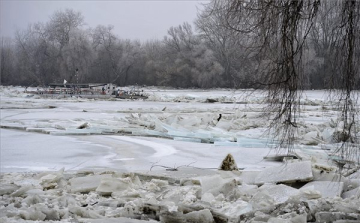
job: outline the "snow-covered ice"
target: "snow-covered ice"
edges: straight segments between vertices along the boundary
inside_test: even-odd
[[[141,222],[145,221],[182,222],[290,222],[355,220],[360,216],[359,185],[360,180],[358,171],[347,177],[339,177],[337,166],[331,160],[329,155],[334,148],[335,133],[342,124],[337,119],[336,111],[324,97],[324,91],[305,91],[301,104],[303,111],[296,136],[295,152],[301,160],[287,160],[281,163],[262,159],[268,155],[274,155],[266,131],[270,117],[262,116],[264,93],[245,90],[177,90],[154,88],[144,89],[150,95],[147,101],[115,100],[97,100],[80,98],[46,99],[36,96],[31,97],[23,92],[24,88],[0,86],[1,105],[1,147],[0,222],[50,221],[71,222]],[[239,170],[229,171],[218,171],[220,163],[228,154],[232,155]]]
[[[256,184],[273,183],[282,183],[303,182],[307,182],[312,180],[313,178],[312,170],[310,161],[302,161],[304,162],[285,163],[281,166],[267,168],[257,175],[255,181]]]
[[[320,181],[313,181],[315,182],[310,182],[303,186],[302,188],[304,189],[306,188],[310,188],[314,190],[319,191],[323,198],[324,196],[325,198],[332,197],[340,197],[343,191],[344,183],[342,182],[321,181]]]

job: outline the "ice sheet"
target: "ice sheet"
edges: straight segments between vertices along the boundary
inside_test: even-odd
[[[27,132],[1,129],[1,172],[6,172],[41,171],[50,171],[59,169],[64,167],[67,170],[76,170],[85,166],[97,168],[110,165],[109,159],[115,155],[107,146],[77,140],[73,137],[57,136]]]
[[[21,91],[25,89],[21,87],[6,87],[0,86],[1,106],[1,125],[16,128],[23,131],[8,130],[1,127],[1,150],[2,156],[1,171],[51,170],[63,167],[67,169],[74,169],[92,167],[114,168],[131,170],[138,169],[145,170],[150,168],[153,163],[169,166],[187,165],[191,163],[197,167],[206,168],[217,168],[223,158],[229,153],[233,155],[240,168],[259,169],[269,166],[276,166],[281,164],[263,161],[262,157],[268,155],[269,147],[265,133],[268,120],[260,116],[263,109],[259,104],[264,98],[264,92],[254,92],[247,90],[230,90],[226,89],[210,90],[176,90],[152,88],[144,89],[150,96],[148,101],[111,101],[76,98],[56,99],[46,99],[39,97],[30,97]],[[326,126],[305,124],[309,130],[301,133],[300,137],[313,130],[314,126],[321,131],[331,128],[329,124],[332,118],[336,118],[335,113],[331,111],[318,111],[323,104],[327,106],[323,91],[304,91],[304,121],[320,120]],[[108,134],[112,135],[127,134],[127,138],[109,138]],[[170,137],[171,139],[132,137],[137,136]],[[88,123],[88,129],[75,129],[84,123]],[[207,98],[217,99],[217,103],[205,103]],[[222,114],[222,119],[218,122],[219,114]],[[91,134],[83,136],[74,134]],[[51,135],[41,134],[40,131]]]

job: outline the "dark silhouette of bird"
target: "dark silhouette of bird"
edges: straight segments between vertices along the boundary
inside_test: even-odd
[[[219,122],[222,117],[222,114],[219,114],[219,116],[217,120]]]

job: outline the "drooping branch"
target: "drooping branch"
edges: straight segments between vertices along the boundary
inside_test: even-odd
[[[266,89],[268,93],[266,102],[268,105],[265,109],[271,120],[270,131],[275,135],[274,139],[278,141],[278,148],[287,148],[288,153],[292,151],[292,146],[294,142],[294,135],[297,128],[297,120],[300,110],[300,103],[301,91],[303,90],[304,74],[302,53],[303,53],[307,38],[313,25],[319,6],[321,0],[305,0],[291,1],[272,0],[268,1],[228,1],[228,5],[223,6],[227,14],[227,23],[229,28],[236,31],[253,39],[248,46],[254,51],[255,58],[259,61],[258,72],[260,75],[259,81],[253,81],[260,87]]]
[[[356,90],[356,84],[360,77],[359,66],[358,64],[360,60],[360,45],[359,41],[360,33],[360,28],[359,24],[360,20],[360,2],[352,0],[347,0],[342,2],[340,22],[336,28],[337,39],[336,37],[334,55],[335,55],[333,69],[336,70],[331,78],[330,87],[333,91],[332,92],[337,106],[340,112],[339,122],[343,123],[339,125],[338,134],[340,135],[339,140],[342,144],[336,149],[336,154],[340,160],[354,162],[358,164],[360,163],[359,156],[360,158],[359,139],[357,135],[359,126],[358,97]]]

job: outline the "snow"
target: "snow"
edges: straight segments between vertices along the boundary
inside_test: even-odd
[[[179,90],[150,87],[143,90],[150,95],[147,101],[115,100],[99,100],[79,98],[47,99],[23,93],[24,88],[0,86],[1,107],[0,206],[0,222],[56,221],[63,222],[146,222],[164,221],[211,222],[216,219],[231,222],[249,221],[270,222],[295,222],[339,220],[344,219],[351,221],[359,215],[359,190],[360,180],[358,171],[347,177],[339,177],[337,166],[329,158],[329,154],[337,147],[333,143],[335,133],[342,124],[337,118],[335,111],[325,97],[324,91],[305,91],[301,106],[304,112],[299,118],[299,130],[296,136],[295,152],[301,160],[287,160],[281,163],[262,159],[268,155],[274,155],[266,130],[270,118],[262,115],[263,109],[264,92],[253,92],[249,90],[230,90],[224,89],[202,90]],[[235,162],[230,171],[218,171],[220,164],[229,153]]]
[[[1,172],[11,172],[16,171],[20,172],[31,171],[49,171],[59,169],[63,167],[67,170],[77,169],[79,167],[85,164],[89,167],[104,166],[108,165],[108,158],[114,155],[110,148],[102,145],[81,141],[73,137],[61,136],[23,132],[4,129],[1,129]]]
[[[155,150],[155,153],[151,156],[154,157],[163,157],[171,155],[177,152],[177,151],[174,147],[154,142],[149,141],[147,140],[137,139],[129,137],[124,136],[118,137],[119,136],[114,136],[110,138],[112,138],[120,140],[138,144],[147,147],[149,147]]]

